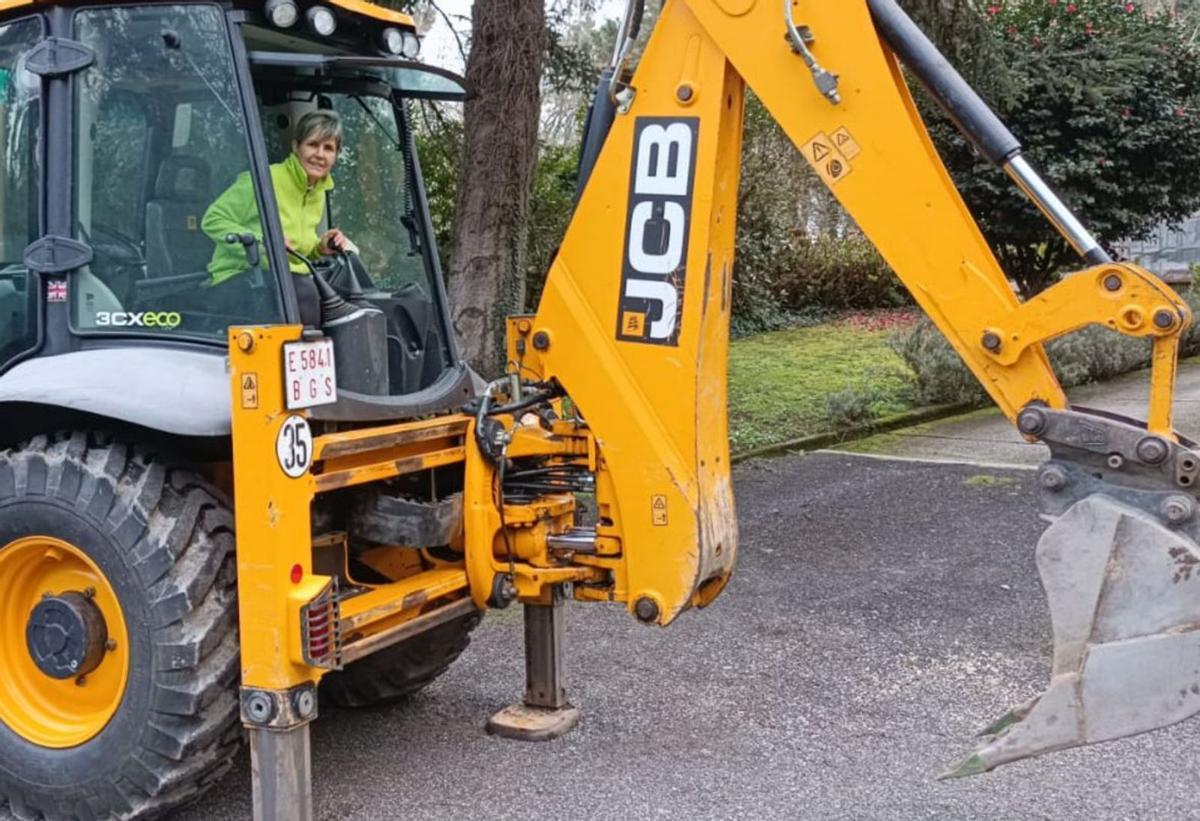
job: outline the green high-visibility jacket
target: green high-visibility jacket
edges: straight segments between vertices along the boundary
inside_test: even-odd
[[[284,161],[270,165],[269,169],[284,234],[291,242],[296,252],[310,259],[317,257],[320,238],[316,232],[325,212],[326,194],[334,185],[332,177],[328,175],[310,186],[306,173],[297,156],[292,152]],[[263,232],[252,182],[248,172],[243,172],[208,208],[202,220],[202,229],[215,243],[214,254],[207,268],[215,285],[249,269],[242,245],[226,243],[225,238],[230,233],[251,233],[262,242]],[[303,274],[309,273],[303,264],[294,259],[289,262],[292,272]]]

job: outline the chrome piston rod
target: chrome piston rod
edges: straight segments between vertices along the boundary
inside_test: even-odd
[[[1095,265],[1111,262],[1111,258],[1103,249],[1098,242],[1054,192],[1021,155],[1017,154],[1003,165],[1005,172],[1053,224],[1077,252],[1088,262]]]

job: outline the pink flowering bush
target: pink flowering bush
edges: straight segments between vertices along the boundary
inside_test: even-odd
[[[973,7],[987,40],[985,47],[956,48],[962,23],[942,33],[939,43],[1025,146],[1025,154],[1098,237],[1107,244],[1143,236],[1158,223],[1177,221],[1200,209],[1200,54],[1193,20],[1149,9],[1141,0],[994,0]],[[934,139],[963,194],[1004,266],[1027,296],[1042,290],[1063,270],[1082,266],[1076,255],[1003,175],[980,158],[928,100],[920,100]]]

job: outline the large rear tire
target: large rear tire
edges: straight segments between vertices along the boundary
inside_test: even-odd
[[[144,451],[96,434],[77,432],[35,439],[0,456],[0,664],[24,670],[19,687],[0,689],[0,798],[19,819],[142,818],[160,816],[200,795],[227,770],[241,743],[238,698],[239,668],[233,516],[220,491],[189,470],[175,469]],[[84,680],[49,676],[34,658],[41,651],[27,632],[34,607],[82,586],[82,594],[97,605],[108,625],[106,653]],[[91,687],[100,688],[84,716],[78,704]],[[73,735],[62,733],[73,722],[84,726]]]
[[[437,626],[423,633],[349,664],[342,670],[326,674],[320,682],[319,696],[340,707],[349,708],[375,707],[397,702],[419,691],[445,672],[469,645],[471,631],[479,624],[482,616],[478,613],[472,613]]]

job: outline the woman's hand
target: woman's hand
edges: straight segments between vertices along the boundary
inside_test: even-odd
[[[346,250],[347,246],[348,240],[344,234],[340,229],[334,228],[325,232],[321,238],[318,247],[318,252],[323,255],[332,255],[340,252]]]

